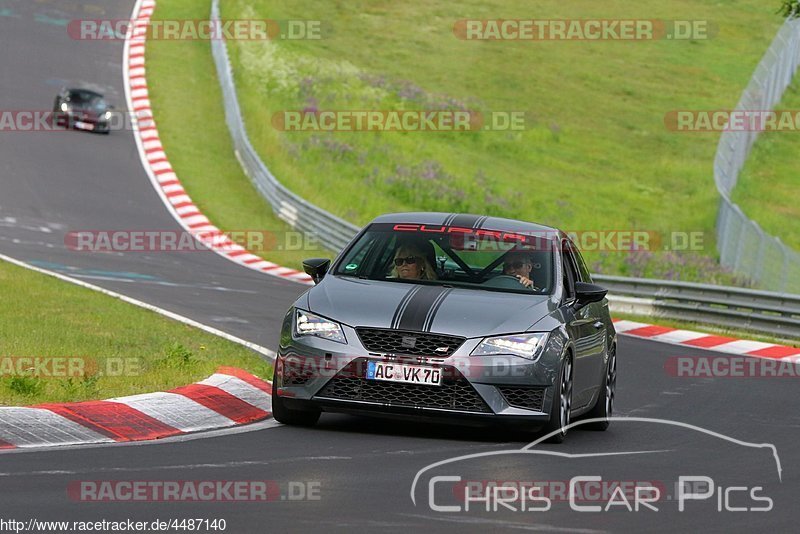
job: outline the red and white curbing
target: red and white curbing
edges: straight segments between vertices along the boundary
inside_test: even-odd
[[[146,78],[145,59],[146,30],[156,5],[155,0],[139,0],[134,8],[132,39],[126,40],[123,65],[127,103],[137,121],[134,134],[142,163],[154,187],[169,211],[182,227],[210,249],[228,259],[243,266],[268,274],[301,283],[312,284],[311,278],[305,273],[264,260],[229,239],[225,233],[211,223],[193,202],[182,186],[168,159],[161,142],[153,116]]]
[[[215,374],[203,381],[169,391],[94,401],[60,404],[47,404],[31,407],[0,407],[0,449],[9,449],[150,440],[246,424],[271,417],[271,384],[238,368],[222,367]]]
[[[755,341],[745,340],[667,327],[653,325],[625,320],[614,320],[614,325],[617,333],[631,336],[693,348],[707,349],[719,352],[761,358],[790,360],[800,362],[800,348]]]

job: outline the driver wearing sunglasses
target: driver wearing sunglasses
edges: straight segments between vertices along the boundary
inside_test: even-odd
[[[504,259],[503,270],[503,274],[516,277],[523,286],[530,289],[536,290],[531,277],[532,263],[531,259],[527,253],[523,251],[512,251],[507,253]]]

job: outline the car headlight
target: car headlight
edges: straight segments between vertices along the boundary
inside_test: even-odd
[[[336,322],[326,319],[306,311],[297,309],[295,316],[295,336],[301,336],[310,335],[342,343],[346,343],[346,339],[340,324]]]
[[[538,359],[544,349],[548,335],[547,333],[531,333],[527,334],[519,334],[486,338],[470,353],[474,356],[509,354],[514,355],[533,360]]]
[[[66,102],[62,102],[60,108],[62,112],[67,112],[69,108],[68,109],[68,105]]]

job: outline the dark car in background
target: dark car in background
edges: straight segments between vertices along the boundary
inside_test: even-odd
[[[107,134],[110,132],[110,126],[114,112],[114,107],[107,102],[103,95],[91,90],[74,88],[63,88],[56,97],[53,108],[55,124],[71,129],[78,129]]]
[[[598,418],[585,426],[604,430],[612,413],[616,382],[616,334],[609,313],[605,289],[593,284],[583,259],[566,234],[553,228],[508,219],[444,213],[407,213],[380,216],[367,225],[332,264],[328,259],[305,260],[304,269],[317,283],[294,302],[284,319],[273,384],[274,419],[287,424],[314,425],[322,411],[436,417],[467,422],[506,422],[527,430],[553,433],[551,441],[562,442],[572,417]],[[515,266],[528,268],[531,284],[524,286],[520,277],[508,274]],[[422,276],[408,278],[406,270],[411,267]]]

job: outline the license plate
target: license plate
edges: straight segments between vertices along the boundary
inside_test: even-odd
[[[94,130],[94,124],[82,122],[80,121],[76,121],[75,123],[75,127],[77,128],[89,130]]]
[[[389,362],[380,362],[373,361],[368,362],[366,378],[372,380],[378,380],[408,383],[440,386],[442,382],[442,377],[441,370],[436,368],[421,366],[401,364]]]

